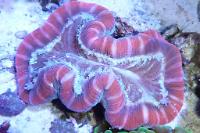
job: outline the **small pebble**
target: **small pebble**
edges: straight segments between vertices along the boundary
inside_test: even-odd
[[[18,31],[15,33],[15,37],[19,39],[24,39],[25,37],[28,33],[28,32],[24,30],[22,31]]]

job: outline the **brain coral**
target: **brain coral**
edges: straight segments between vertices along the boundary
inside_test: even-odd
[[[115,19],[110,11],[103,7],[95,4],[74,1],[66,3],[55,11],[42,26],[26,36],[18,48],[17,51],[15,63],[18,88],[18,94],[27,104],[37,105],[59,98],[64,105],[69,109],[78,112],[85,112],[89,110],[98,103],[101,102],[105,109],[105,115],[106,119],[113,127],[126,129],[130,130],[138,127],[142,125],[146,125],[151,126],[168,123],[176,117],[182,106],[184,97],[184,86],[181,57],[178,49],[173,45],[164,40],[156,31],[150,30],[133,35],[126,36],[119,38],[114,38],[112,35],[115,29]]]

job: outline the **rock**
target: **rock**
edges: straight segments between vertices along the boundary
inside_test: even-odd
[[[195,81],[196,76],[200,75],[200,56],[199,52],[200,48],[200,35],[199,33],[191,32],[179,33],[177,34],[173,37],[169,39],[170,42],[175,45],[180,49],[183,62],[184,68],[185,77],[187,78],[186,84],[187,88],[190,88],[194,93],[196,85],[196,79]]]
[[[0,115],[5,116],[13,116],[17,115],[23,111],[25,109],[26,105],[23,101],[21,101],[17,95],[18,94],[16,94],[13,92],[8,91],[0,95]]]
[[[187,93],[186,97],[185,95],[185,100],[187,104],[186,107],[187,105],[186,109],[183,110],[180,115],[181,116],[179,120],[179,126],[180,124],[183,128],[187,128],[192,130],[193,132],[194,133],[200,133],[200,128],[199,130],[200,124],[200,120],[198,116],[194,110],[195,110],[196,105],[198,101],[199,100],[191,90],[188,90]]]
[[[54,3],[50,3],[46,5],[47,10],[51,12],[55,11],[59,6],[57,6],[59,5]]]
[[[114,33],[113,34],[114,37],[117,38],[123,37],[129,35],[133,34],[134,35],[138,34],[140,32],[137,31],[127,23],[122,20],[121,18],[117,17],[115,19],[116,23],[115,27],[116,29]]]
[[[162,35],[165,39],[169,39],[173,37],[178,33],[180,32],[180,30],[177,25],[170,25],[166,27],[164,27],[164,28],[160,30]]]
[[[0,133],[7,133],[8,128],[9,130],[10,124],[8,121],[3,122],[0,126]]]
[[[198,3],[197,12],[198,18],[200,22],[200,1]]]
[[[51,133],[76,133],[74,124],[72,122],[59,119],[55,119],[51,124],[51,125],[50,129],[49,129]]]

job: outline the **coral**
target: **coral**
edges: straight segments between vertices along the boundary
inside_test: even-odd
[[[97,133],[106,131],[107,129],[111,129],[110,128],[107,122],[104,121],[102,122],[96,126],[94,127],[93,132],[93,133]]]
[[[175,126],[175,129],[170,128],[172,127],[166,126],[157,126],[159,127],[155,127],[153,130],[157,133],[192,133],[192,131],[190,129],[177,126],[176,128]]]
[[[115,19],[110,11],[103,7],[95,4],[74,1],[65,4],[56,10],[48,19],[45,24],[28,35],[20,45],[17,50],[15,61],[17,83],[18,85],[18,94],[27,104],[38,105],[59,98],[64,105],[69,109],[76,112],[85,112],[89,110],[98,103],[101,102],[105,109],[105,115],[106,119],[113,127],[131,130],[143,125],[151,126],[168,123],[174,119],[182,107],[184,96],[184,86],[181,57],[178,49],[173,45],[164,40],[158,32],[150,30],[132,35],[128,35],[120,38],[114,38],[112,35],[115,29]]]
[[[97,126],[96,128],[95,126],[93,133],[101,133],[99,132],[104,133],[102,132],[107,133],[192,133],[192,130],[187,128],[185,128],[178,126],[173,129],[171,127],[167,126],[157,126],[152,129],[149,129],[145,127],[139,127],[138,129],[131,131],[123,131],[125,130],[117,131],[101,129],[101,127]]]
[[[111,130],[107,130],[103,133],[112,133],[112,131]]]
[[[26,106],[24,102],[18,98],[20,97],[16,96],[18,95],[12,92],[8,91],[2,94],[0,94],[0,115],[7,116],[13,116],[17,115],[23,111]]]
[[[180,127],[176,127],[174,130],[174,133],[192,133],[192,130],[187,128],[183,129],[185,128]]]

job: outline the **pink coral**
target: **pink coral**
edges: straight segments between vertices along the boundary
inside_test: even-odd
[[[28,35],[20,45],[17,51],[15,64],[16,66],[16,74],[18,86],[18,94],[25,102],[35,105],[44,103],[56,98],[59,98],[66,107],[77,112],[86,112],[101,101],[105,109],[105,116],[107,120],[113,127],[126,129],[130,130],[142,125],[147,125],[151,126],[168,123],[174,119],[182,107],[184,96],[184,85],[181,59],[179,51],[175,46],[166,41],[156,32],[151,30],[135,35],[122,37],[117,39],[112,37],[115,24],[115,20],[111,12],[101,6],[94,4],[73,1],[65,4],[56,10],[48,19],[45,24]],[[49,49],[49,51],[38,51],[43,48]]]

